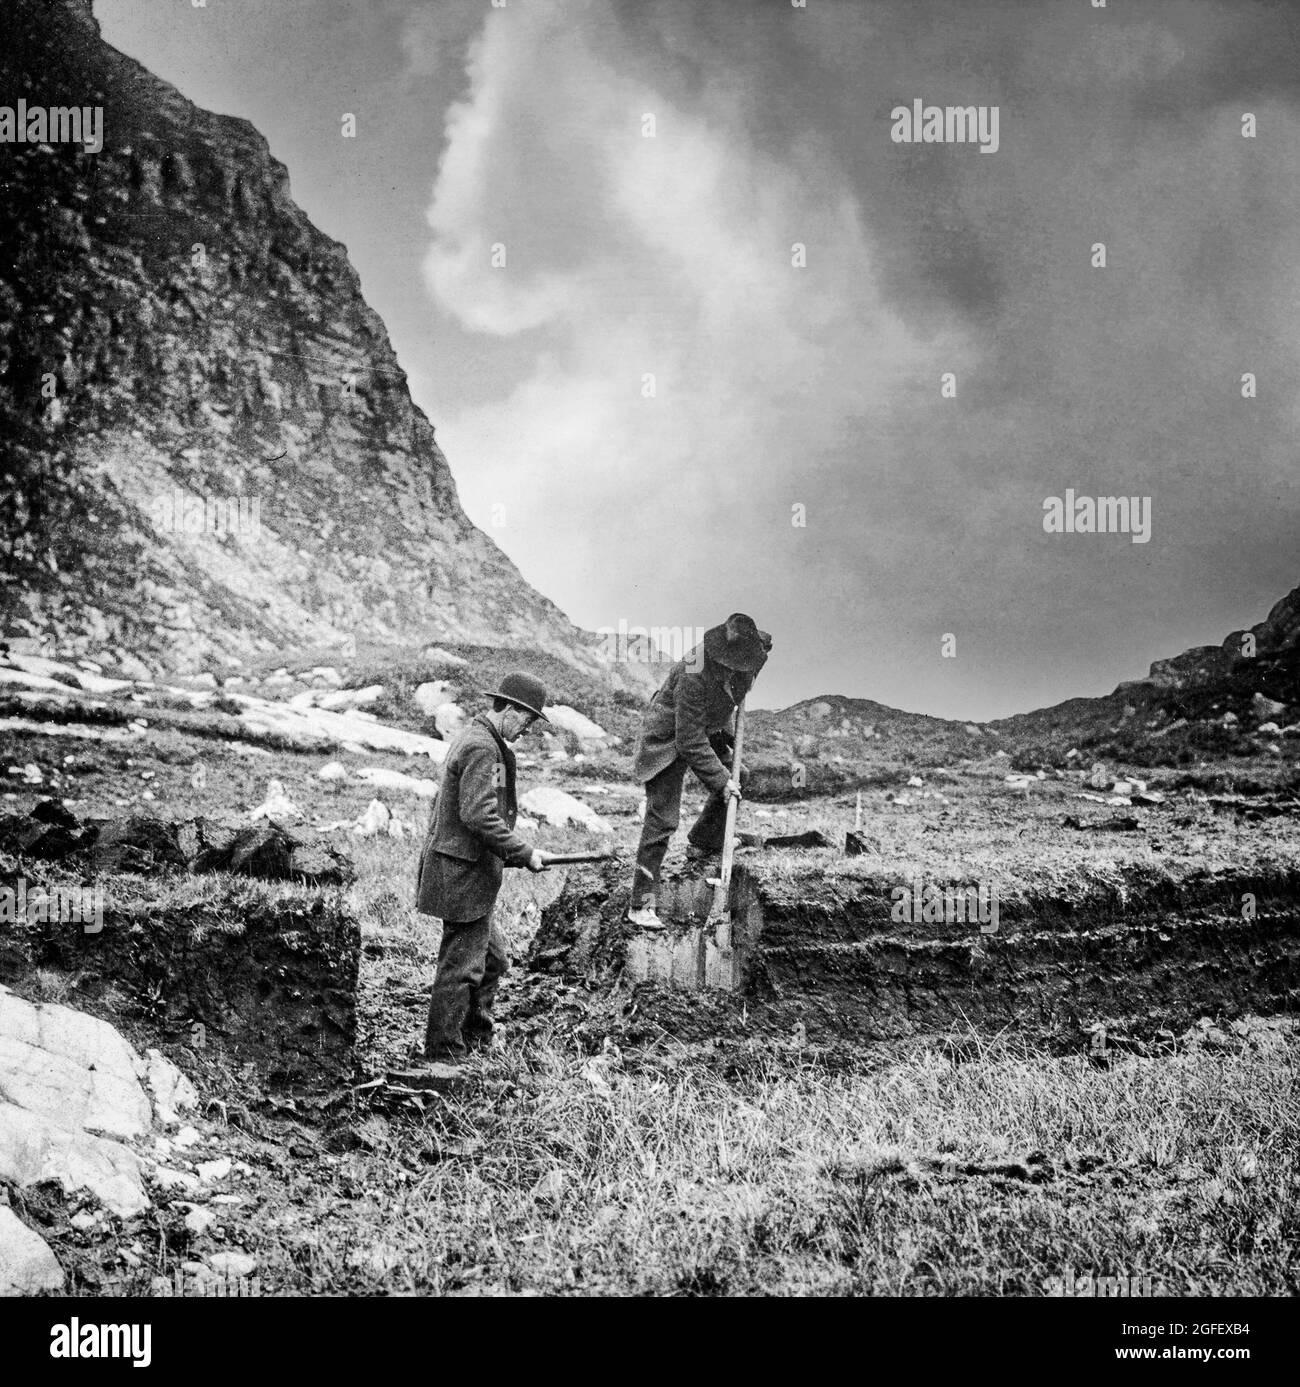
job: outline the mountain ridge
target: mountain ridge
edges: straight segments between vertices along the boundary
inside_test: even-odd
[[[301,649],[351,652],[358,642],[408,651],[449,641],[539,649],[614,687],[641,689],[645,672],[604,659],[597,636],[571,623],[466,516],[433,427],[412,399],[383,323],[366,302],[344,246],[317,229],[291,199],[288,172],[249,121],[200,110],[167,83],[103,41],[89,0],[12,0],[5,22],[10,45],[0,63],[4,99],[34,106],[103,107],[103,148],[96,154],[65,143],[10,143],[0,148],[10,218],[0,234],[0,426],[5,443],[0,633],[129,671],[214,668]]]

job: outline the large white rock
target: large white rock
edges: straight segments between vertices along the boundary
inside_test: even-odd
[[[69,1194],[85,1188],[115,1213],[127,1218],[148,1207],[139,1157],[122,1142],[149,1132],[154,1113],[140,1080],[146,1075],[158,1097],[160,1115],[198,1101],[192,1085],[159,1051],[150,1051],[146,1062],[109,1023],[57,1004],[29,1003],[0,985],[0,1179],[21,1187],[48,1180],[57,1181]]]
[[[140,1161],[133,1151],[121,1143],[56,1123],[52,1118],[0,1101],[0,1178],[21,1187],[49,1180],[56,1181],[70,1194],[84,1187],[119,1217],[129,1217],[146,1209],[150,1203],[144,1191]]]
[[[290,704],[243,694],[235,693],[228,695],[241,705],[241,718],[253,730],[274,734],[304,745],[324,740],[348,750],[384,750],[399,751],[409,755],[425,755],[438,764],[445,758],[448,748],[444,741],[390,726],[352,712],[334,712],[320,708],[293,708]]]
[[[608,735],[604,729],[581,713],[566,705],[552,705],[545,709],[547,718],[554,727],[573,733],[583,745],[598,744],[606,740]]]
[[[29,1003],[0,986],[0,1098],[36,1112],[47,1113],[63,1123],[121,1136],[136,1136],[150,1129],[151,1111],[137,1076],[143,1065],[131,1045],[108,1023],[63,1006]]]
[[[362,767],[356,773],[356,778],[373,786],[413,795],[423,799],[434,799],[438,792],[438,781],[426,778],[413,777],[397,771],[380,767]]]
[[[63,1289],[64,1275],[51,1250],[41,1237],[22,1223],[10,1208],[0,1205],[0,1296],[29,1296],[43,1290]]]
[[[521,807],[529,813],[557,826],[572,824],[592,832],[612,834],[613,830],[611,825],[578,799],[554,786],[538,786],[528,791],[519,801]]]
[[[124,1076],[98,1065],[92,1067],[0,1034],[0,1098],[26,1110],[46,1116],[60,1124],[117,1137],[134,1137],[150,1130],[152,1110],[136,1076],[130,1071]]]
[[[418,709],[426,716],[433,716],[440,706],[454,701],[455,693],[454,685],[449,681],[437,680],[421,683],[414,691],[412,697]]]
[[[94,693],[111,693],[133,687],[135,681],[109,678],[87,669],[42,657],[18,654],[10,652],[6,661],[8,665],[38,675],[49,677],[64,675],[75,679],[83,690]]]

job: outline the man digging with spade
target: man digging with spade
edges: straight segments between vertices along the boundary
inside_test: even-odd
[[[759,630],[751,617],[736,612],[722,624],[706,631],[701,643],[674,665],[645,713],[636,746],[633,773],[645,785],[646,807],[630,898],[629,922],[645,930],[665,928],[655,908],[660,872],[672,834],[678,826],[685,771],[692,771],[711,793],[688,837],[687,866],[708,876],[724,844],[728,801],[741,795],[738,766],[733,777],[722,757],[731,758],[736,710],[749,691],[770,650],[772,636]]]

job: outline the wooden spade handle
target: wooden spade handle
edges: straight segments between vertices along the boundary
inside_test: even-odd
[[[734,836],[738,807],[738,797],[733,796],[728,800],[724,841],[722,849],[720,878],[715,891],[714,913],[719,914],[727,912],[734,855]],[[738,783],[743,749],[744,725],[744,700],[743,697],[737,709],[736,728],[730,777]]]

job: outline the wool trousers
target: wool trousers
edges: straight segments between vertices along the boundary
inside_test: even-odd
[[[486,1049],[493,1032],[493,1008],[499,981],[508,970],[509,962],[504,943],[493,921],[491,909],[487,914],[467,922],[444,921],[436,975],[432,990],[426,1032],[425,1053],[427,1058],[448,1063],[463,1059],[471,1050]]]

